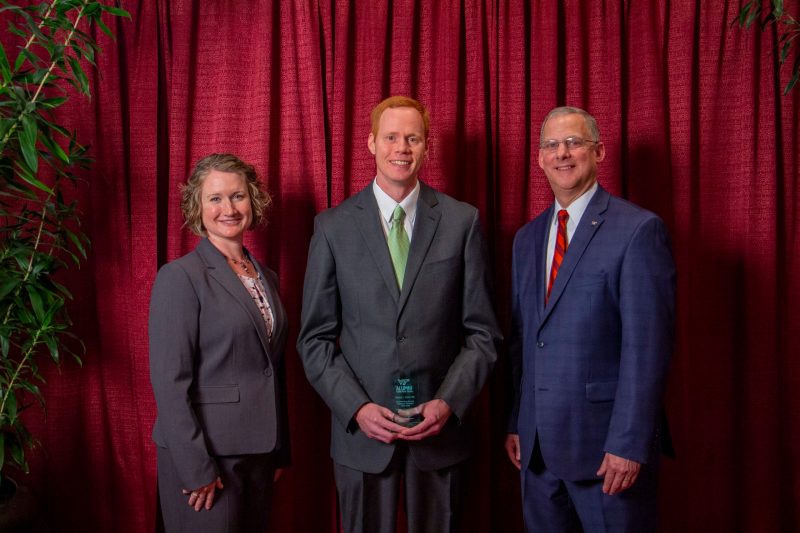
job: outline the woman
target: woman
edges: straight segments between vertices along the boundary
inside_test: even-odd
[[[278,469],[288,463],[288,431],[284,385],[283,351],[286,337],[286,314],[278,296],[276,274],[261,267],[243,246],[244,232],[262,222],[271,198],[260,188],[254,168],[231,154],[212,154],[199,161],[183,189],[181,205],[186,227],[202,238],[194,251],[160,268],[152,290],[149,320],[150,370],[158,411],[153,436],[157,446],[158,484],[166,532],[264,532],[267,526],[273,480]]]

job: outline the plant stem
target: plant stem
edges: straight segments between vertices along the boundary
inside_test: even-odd
[[[35,242],[22,283],[17,287],[15,295],[16,297],[22,289],[24,282],[27,281],[32,271],[34,260],[40,244],[46,217],[47,202],[55,193],[56,187],[53,187],[53,192],[49,193],[42,201],[42,213],[38,229],[36,235]],[[39,96],[46,82],[52,74],[57,62],[53,61],[40,82],[31,100],[31,103],[35,102]],[[72,26],[64,42],[64,48],[66,49],[72,38],[82,17],[86,4],[84,3],[81,7]],[[21,120],[22,114],[19,118],[9,130],[2,142],[2,147],[4,147],[11,135],[16,129]],[[8,307],[3,323],[4,324],[8,323],[13,304]]]
[[[30,102],[32,104],[36,102],[45,84],[52,74],[53,70],[57,64],[57,61],[53,61],[50,65],[38,86]],[[70,30],[63,44],[65,51],[75,32],[85,10],[86,4],[82,4],[74,22],[71,26]],[[11,136],[16,130],[24,112],[23,112],[9,129],[0,144],[0,151],[4,148]],[[55,0],[54,1],[47,13],[45,18],[49,15],[53,6],[58,2]],[[29,42],[33,39],[32,35]]]
[[[48,7],[47,11],[41,19],[40,23],[38,25],[38,29],[41,30],[44,25],[45,20],[49,18],[51,12],[52,12],[59,0],[54,0]],[[24,47],[23,48],[24,50],[28,50],[32,44],[35,38],[35,34],[31,34]],[[5,87],[6,85],[4,82],[0,87]]]
[[[63,45],[65,50],[70,42],[74,34],[81,19],[86,6],[85,2],[81,7]],[[46,81],[50,76],[57,63],[56,61],[53,61],[48,69],[46,74],[41,81],[31,101],[32,102],[36,101]]]
[[[47,11],[41,20],[37,28],[41,30],[44,25],[44,21],[49,18],[50,14],[55,7],[59,0],[54,0],[48,7]],[[29,38],[24,48],[25,50],[29,49],[35,38],[35,34],[32,34]]]
[[[23,355],[22,359],[19,362],[11,378],[7,384],[6,390],[0,403],[0,413],[5,413],[5,408],[9,395],[12,394],[13,389],[13,385],[17,380],[23,368],[33,352],[34,349],[38,342],[38,339],[41,333],[41,328],[36,331],[36,333],[29,348]]]
[[[20,283],[15,292],[15,297],[18,296],[25,282],[27,281],[31,274],[35,257],[38,250],[46,219],[46,215],[47,201],[54,195],[55,187],[53,192],[48,194],[42,201],[42,213],[40,219],[39,225],[37,230],[34,244],[22,282]],[[8,308],[3,321],[4,326],[8,321],[14,305],[13,302]]]

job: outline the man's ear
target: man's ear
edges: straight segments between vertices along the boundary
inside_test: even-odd
[[[370,151],[373,155],[376,155],[375,138],[374,134],[371,132],[368,137],[368,147]]]
[[[604,159],[605,155],[605,147],[603,143],[602,142],[598,142],[595,147],[596,153],[596,162],[600,162]]]

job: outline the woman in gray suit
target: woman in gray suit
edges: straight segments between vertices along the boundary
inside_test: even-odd
[[[161,506],[166,532],[264,532],[267,527],[273,480],[289,458],[283,359],[287,325],[285,311],[278,297],[276,274],[261,267],[243,245],[244,232],[263,221],[270,199],[259,184],[254,168],[231,154],[212,154],[200,160],[182,190],[181,206],[187,227],[202,238],[194,251],[161,267],[152,290],[149,319],[150,372],[158,413],[152,436],[157,446],[158,482]]]

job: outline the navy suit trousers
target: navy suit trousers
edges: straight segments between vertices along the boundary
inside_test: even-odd
[[[545,465],[540,452],[537,440],[529,467],[521,472],[523,511],[526,532],[531,533],[653,533],[657,530],[656,501],[656,469],[651,465],[642,465],[639,476],[633,486],[627,490],[612,496],[602,493],[603,478],[580,481],[570,481],[557,478]]]

